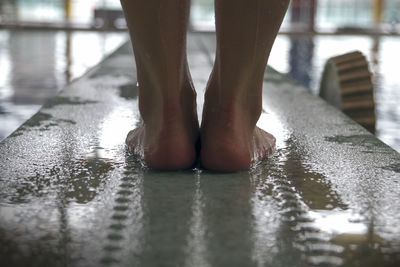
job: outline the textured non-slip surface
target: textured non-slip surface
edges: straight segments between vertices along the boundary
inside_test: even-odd
[[[266,70],[263,95],[264,109],[258,125],[277,136],[277,149],[270,159],[245,172],[218,174],[197,168],[185,171],[167,172],[148,170],[126,151],[124,140],[127,133],[139,120],[134,62],[130,45],[126,44],[86,75],[66,88],[20,128],[0,144],[0,261],[2,266],[310,266],[318,265],[361,266],[399,266],[400,257],[400,155],[337,110],[286,77],[270,69]],[[188,40],[189,58],[192,75],[198,92],[199,114],[201,110],[203,91],[211,69],[214,55],[214,35],[191,34]]]

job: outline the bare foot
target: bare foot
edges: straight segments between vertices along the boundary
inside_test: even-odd
[[[215,1],[216,43],[216,53],[214,67],[207,87],[203,112],[203,119],[200,133],[202,146],[200,158],[202,163],[205,168],[221,171],[234,171],[248,169],[252,164],[265,158],[271,153],[275,144],[275,138],[255,126],[262,110],[262,87],[265,69],[271,49],[288,6],[290,0],[282,0],[276,1],[272,0],[258,1],[234,0],[230,1]]]
[[[215,125],[219,125],[216,127],[202,127],[201,134],[201,141],[202,145],[200,157],[202,166],[207,169],[219,171],[237,171],[249,169],[254,164],[266,158],[272,153],[275,146],[275,138],[270,134],[257,127],[245,131],[238,125],[241,124],[231,125],[225,121],[221,121]]]
[[[260,114],[258,104],[259,101],[255,101],[253,106],[244,105],[242,101],[232,101],[234,104],[226,108],[222,100],[218,98],[219,93],[215,82],[211,81],[206,91],[201,130],[201,150],[200,157],[202,166],[207,169],[219,171],[237,171],[249,169],[254,164],[266,158],[272,153],[275,146],[275,138],[270,134],[255,126]]]
[[[140,157],[149,168],[168,170],[173,170],[190,168],[194,163],[196,159],[196,150],[195,145],[198,138],[198,122],[196,108],[196,96],[191,82],[187,82],[185,86],[181,91],[179,101],[169,101],[168,107],[165,103],[161,104],[163,108],[159,109],[160,103],[154,103],[157,97],[148,97],[140,99],[142,101],[140,108],[143,119],[143,123],[137,128],[129,132],[125,142],[132,153]]]
[[[134,0],[121,0],[133,47],[139,85],[139,109],[144,123],[128,134],[126,142],[130,150],[141,158],[148,167],[167,170],[183,169],[191,167],[196,157],[196,150],[195,146],[198,136],[198,121],[196,111],[196,97],[191,80],[187,63],[186,46],[186,37],[189,18],[190,0],[169,1],[155,0],[150,1]]]

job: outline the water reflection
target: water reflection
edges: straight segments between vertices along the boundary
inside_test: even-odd
[[[193,197],[196,187],[194,173],[187,174],[177,173],[165,173],[149,171],[144,173],[143,182],[142,200],[145,213],[143,219],[143,232],[144,236],[141,255],[140,256],[140,265],[145,266],[156,266],[162,263],[163,266],[183,266],[185,262],[185,252],[187,237],[190,232],[190,227],[189,223],[191,222]]]
[[[80,76],[123,42],[127,37],[126,33],[67,32],[54,31],[1,30],[0,35],[0,69],[2,74],[0,78],[0,140],[2,140],[36,112],[47,100],[55,96],[66,84]]]
[[[14,69],[19,72],[11,71],[11,83],[13,86],[13,102],[16,104],[42,104],[43,102],[56,94],[58,90],[56,75],[56,55],[53,53],[49,54],[48,51],[54,51],[56,44],[56,36],[50,32],[43,32],[39,35],[33,32],[19,31],[11,31],[9,36],[10,58]],[[33,55],[32,51],[36,51]]]
[[[353,167],[345,170],[350,178],[355,178],[348,184],[342,180],[335,184],[331,183],[340,171],[323,173],[311,159],[310,153],[324,164],[324,168],[331,168],[333,162],[324,162],[317,145],[321,144],[309,137],[299,140],[304,136],[289,129],[284,120],[268,110],[263,111],[259,126],[273,133],[277,139],[277,149],[270,159],[261,163],[248,172],[218,174],[198,169],[175,172],[160,172],[145,169],[136,158],[126,153],[124,142],[125,134],[138,120],[138,111],[132,108],[137,100],[135,81],[121,74],[118,69],[111,73],[109,61],[101,70],[105,77],[95,76],[77,85],[76,92],[83,88],[97,97],[89,102],[79,98],[59,97],[46,107],[45,112],[24,136],[39,141],[26,152],[26,143],[12,143],[16,154],[10,155],[13,168],[0,168],[2,187],[0,191],[0,245],[8,249],[0,251],[1,260],[7,264],[51,266],[64,265],[116,265],[161,266],[299,266],[320,265],[367,266],[395,264],[399,262],[399,249],[398,237],[383,236],[382,229],[395,228],[395,215],[388,217],[392,210],[384,210],[388,201],[397,199],[395,188],[386,195],[378,194],[385,182],[373,184],[372,180],[385,179],[376,177],[362,180],[352,176]],[[65,127],[54,125],[48,130],[42,132],[47,138],[41,139],[33,132],[47,126],[40,121],[50,121],[66,103],[74,110],[84,105],[99,116],[80,117],[78,122]],[[341,145],[336,136],[322,142],[333,151]],[[350,192],[340,191],[337,187],[340,183],[351,188]],[[362,199],[345,202],[345,193]],[[126,59],[130,51],[126,51],[116,56]],[[2,158],[0,166],[7,166],[8,158]],[[128,67],[122,71],[132,71]]]
[[[377,263],[391,263],[396,261],[396,253],[393,246],[375,233],[374,228],[367,219],[353,211],[344,203],[327,178],[323,174],[312,170],[312,166],[305,162],[300,148],[296,147],[296,140],[288,139],[285,147],[279,149],[270,160],[254,168],[249,172],[218,174],[197,169],[179,172],[160,172],[143,169],[131,156],[127,157],[128,164],[115,198],[114,212],[111,217],[112,221],[107,237],[109,241],[104,249],[111,255],[102,259],[103,264],[135,262],[140,266],[156,266],[160,264],[167,266],[287,266],[330,265],[353,266],[359,263],[363,266],[373,266]],[[363,253],[374,256],[377,260],[371,261],[369,256],[365,257]]]
[[[250,204],[252,193],[251,184],[247,173],[220,174],[216,174],[204,172],[201,177],[201,186],[205,201],[204,220],[207,233],[206,247],[208,248],[208,257],[212,266],[255,266],[251,252],[253,248],[252,239],[252,213]]]
[[[207,249],[205,241],[207,237],[207,230],[204,216],[205,202],[204,195],[201,189],[201,170],[195,170],[195,186],[196,186],[191,209],[192,213],[191,218],[189,223],[190,227],[190,231],[186,240],[187,245],[185,249],[186,255],[185,266],[199,266],[206,267],[211,266],[209,260],[207,256]]]
[[[70,256],[80,250],[77,234],[97,225],[104,231],[86,237],[88,243],[98,240],[103,252],[97,256],[103,265],[124,265],[134,262],[139,266],[249,266],[267,266],[332,265],[353,266],[357,264],[364,266],[374,266],[378,263],[395,263],[399,252],[393,244],[378,235],[372,222],[355,212],[342,202],[341,198],[324,175],[316,171],[305,161],[303,152],[294,139],[286,139],[286,146],[278,149],[270,160],[258,165],[249,172],[218,174],[197,169],[177,172],[161,172],[144,169],[136,158],[126,154],[122,164],[99,157],[99,151],[104,150],[95,139],[92,145],[93,152],[84,159],[70,158],[77,144],[66,147],[61,163],[51,167],[45,176],[34,176],[26,180],[35,188],[40,189],[42,196],[28,190],[18,190],[11,193],[17,198],[9,199],[10,206],[1,205],[2,224],[1,242],[16,254],[20,253],[20,241],[17,237],[18,227],[12,239],[2,233],[11,227],[6,222],[19,218],[27,208],[32,209],[43,206],[34,201],[50,197],[45,192],[55,192],[54,200],[56,213],[46,217],[46,233],[40,238],[33,237],[33,228],[24,239],[29,241],[29,251],[32,255],[22,260],[49,264],[74,262]],[[72,135],[67,132],[63,138],[70,142]],[[104,204],[98,206],[94,205],[99,197]],[[7,255],[1,255],[6,261],[10,259]],[[41,248],[40,254],[34,247]],[[45,255],[46,261],[39,255]]]
[[[93,215],[96,211],[95,199],[103,190],[107,178],[117,165],[113,162],[99,157],[95,150],[90,158],[78,158],[72,157],[76,144],[68,131],[63,137],[69,142],[64,142],[70,145],[59,151],[59,157],[54,162],[48,161],[43,165],[33,162],[35,175],[29,177],[29,170],[24,176],[20,176],[14,185],[4,184],[5,188],[1,192],[0,215],[1,220],[0,231],[0,245],[3,249],[0,255],[2,262],[8,266],[62,266],[76,263],[77,259],[73,255],[82,255],[89,250],[83,248],[86,246],[78,241],[76,235],[86,236],[87,242],[93,242],[94,237],[88,238],[88,232],[93,226]],[[92,248],[97,247],[93,243]]]
[[[305,162],[302,155],[301,149],[297,148],[295,140],[287,139],[287,148],[279,149],[271,161],[264,163],[263,167],[259,166],[251,172],[251,179],[254,186],[252,205],[254,224],[253,235],[254,249],[253,254],[259,266],[274,265],[272,266],[317,265],[325,264],[332,265],[353,266],[357,263],[363,266],[373,266],[386,262],[390,265],[398,260],[393,242],[391,245],[376,233],[370,221],[360,214],[352,210],[343,202],[326,177],[320,173],[312,170],[312,166]],[[361,256],[363,250],[368,251],[368,255],[375,255],[380,259],[371,262],[370,258]]]
[[[311,77],[312,75],[311,73],[313,69],[313,59],[314,43],[312,38],[308,37],[290,37],[290,50],[289,63],[290,69],[289,73],[291,77],[295,79],[307,88],[310,88]]]

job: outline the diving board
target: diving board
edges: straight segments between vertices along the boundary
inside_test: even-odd
[[[268,68],[265,73],[263,97],[263,111],[258,125],[275,135],[278,147],[270,158],[248,171],[233,173],[216,173],[196,168],[190,170],[171,172],[156,171],[143,168],[139,161],[128,153],[124,143],[127,132],[140,121],[137,105],[137,92],[134,63],[131,46],[127,43],[82,77],[69,85],[29,120],[0,144],[0,261],[2,266],[219,266],[314,266],[322,265],[355,266],[394,266],[400,262],[400,155],[336,109],[286,76]],[[212,67],[215,50],[215,35],[191,33],[188,38],[189,62],[198,95],[199,111],[201,115],[202,94]]]

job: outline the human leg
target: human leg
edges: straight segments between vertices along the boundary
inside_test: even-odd
[[[275,143],[273,136],[255,126],[261,113],[262,107],[262,85],[264,72],[270,52],[290,0],[215,0],[217,43],[217,48],[215,64],[206,90],[201,131],[201,162],[205,168],[223,171],[232,171],[248,169],[252,163],[263,159],[271,153]]]
[[[195,144],[198,136],[198,121],[196,111],[196,96],[188,69],[186,53],[186,33],[188,20],[190,1],[186,0],[165,1],[161,0],[121,0],[128,26],[133,46],[137,70],[137,77],[139,85],[139,109],[144,122],[128,134],[126,142],[130,150],[141,157],[149,167],[159,169],[181,169],[190,167],[195,160],[196,156]]]

